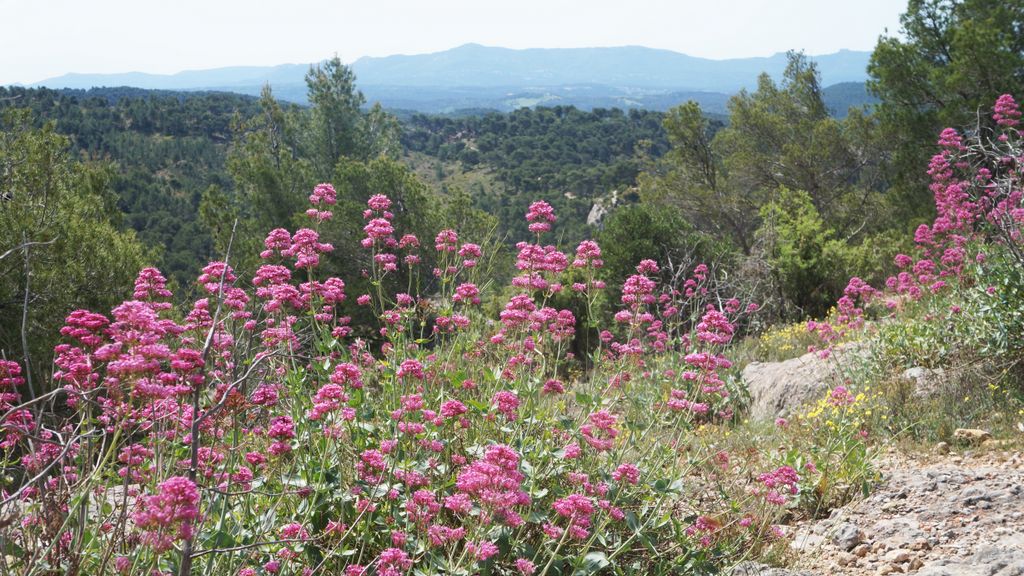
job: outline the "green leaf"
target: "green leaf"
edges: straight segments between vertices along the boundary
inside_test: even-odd
[[[632,511],[627,512],[625,517],[626,523],[629,528],[635,532],[639,529],[640,525],[637,515]]]
[[[231,547],[236,545],[237,541],[232,534],[224,530],[221,530],[212,536],[212,547],[222,548]]]
[[[582,566],[574,572],[574,576],[589,576],[594,574],[611,564],[604,552],[596,551],[588,553],[584,558]]]

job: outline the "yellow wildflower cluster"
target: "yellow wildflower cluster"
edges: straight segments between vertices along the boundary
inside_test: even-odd
[[[883,393],[879,390],[874,390],[869,386],[854,394],[844,387],[840,386],[829,391],[826,395],[810,406],[808,410],[800,416],[807,423],[811,425],[823,425],[833,430],[840,426],[861,429],[875,416],[875,412]],[[881,420],[887,419],[886,414],[876,415]]]
[[[767,359],[773,360],[797,356],[806,352],[807,346],[813,339],[813,335],[809,334],[806,323],[794,323],[774,327],[762,333],[758,340],[758,347],[760,355]]]

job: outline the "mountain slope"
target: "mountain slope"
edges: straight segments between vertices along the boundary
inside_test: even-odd
[[[529,49],[517,50],[468,44],[448,50],[429,54],[361,58],[351,65],[361,86],[506,87],[529,87],[597,84],[607,86],[729,92],[754,86],[757,75],[764,71],[778,77],[786,66],[786,55],[780,53],[770,57],[715,60],[694,57],[670,51],[634,46],[605,48]],[[98,86],[129,86],[181,90],[243,88],[248,90],[268,82],[274,85],[302,84],[308,64],[284,64],[270,67],[247,66],[186,71],[168,75],[135,72],[119,74],[70,74],[38,82],[35,86],[78,88]],[[813,57],[820,67],[824,84],[865,80],[869,52],[841,51],[834,54]]]
[[[711,60],[669,51],[635,46],[604,48],[543,49],[516,50],[469,44],[432,54],[361,58],[352,64],[359,86],[370,102],[379,102],[387,108],[432,113],[448,113],[466,109],[491,109],[508,112],[522,107],[570,105],[585,109],[618,107],[664,110],[690,99],[698,101],[708,113],[724,113],[728,96],[742,89],[754,89],[758,75],[765,72],[778,79],[788,63],[785,53],[763,58]],[[36,83],[38,87],[86,89],[95,86],[123,86],[169,90],[213,90],[255,95],[269,82],[278,98],[305,104],[307,90],[304,80],[309,64],[285,64],[271,67],[248,66],[186,71],[169,75],[135,72],[120,74],[70,74]],[[848,106],[866,102],[863,89],[869,52],[841,51],[834,54],[812,57],[818,64],[824,86],[840,83],[845,87],[836,111],[842,116]]]
[[[137,72],[106,74],[94,74],[72,73],[41,81],[30,86],[35,87],[87,89],[94,87],[126,86],[150,89],[183,90],[197,90],[204,89],[261,86],[268,82],[274,85],[302,82],[304,75],[309,68],[309,64],[285,64],[276,66],[244,66],[184,71],[173,74],[156,74]]]
[[[363,57],[351,65],[361,83],[367,85],[440,86],[454,87],[549,86],[592,84],[701,91],[733,92],[741,88],[753,88],[760,72],[767,72],[774,77],[780,76],[786,65],[786,54],[780,53],[770,57],[715,60],[694,57],[671,51],[635,46],[600,48],[532,49],[517,50],[468,44],[447,51],[412,56],[398,55],[379,58]],[[824,84],[865,80],[869,52],[844,51],[813,57],[820,67]]]

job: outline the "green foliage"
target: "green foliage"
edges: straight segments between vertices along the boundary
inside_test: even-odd
[[[829,116],[823,104],[816,67],[799,56],[793,56],[780,89],[765,76],[761,77],[758,91],[750,95],[741,94],[731,101],[730,124],[719,133],[714,144],[731,182],[753,190],[769,191],[779,186],[806,191],[815,207],[825,218],[841,229],[852,229],[864,224],[865,218],[860,209],[869,204],[872,192],[878,192],[879,183],[869,168],[880,160],[871,146],[870,125],[865,125],[861,115],[854,113],[841,122]]]
[[[354,250],[361,254],[366,252],[359,247],[359,240],[364,236],[362,229],[365,223],[362,213],[369,198],[383,190],[387,192],[393,203],[391,210],[395,215],[394,221],[398,227],[418,237],[426,247],[431,243],[441,217],[438,204],[427,187],[404,165],[396,160],[381,157],[368,162],[349,159],[344,159],[337,164],[333,181],[338,193],[338,204],[335,208],[335,217],[321,226],[321,233],[341,250]],[[304,216],[297,216],[295,220],[308,221]],[[347,260],[344,255],[330,260]],[[354,253],[351,258],[365,258]],[[349,270],[356,275],[359,270]]]
[[[849,277],[858,276],[876,283],[881,280],[896,251],[896,246],[887,234],[878,234],[864,239],[861,243],[855,244],[837,237],[835,229],[826,224],[806,192],[790,190],[783,187],[778,190],[775,197],[760,209],[762,225],[759,231],[762,250],[786,300],[785,305],[794,307],[798,317],[822,317],[845,288]]]
[[[244,255],[235,263],[242,272],[252,272],[259,261],[255,258],[267,230],[297,224],[301,227],[312,226],[304,215],[309,193],[317,183],[332,180],[339,185],[339,205],[332,208],[335,223],[326,227],[329,236],[349,240],[362,229],[362,209],[371,194],[386,192],[405,204],[399,211],[413,230],[424,231],[424,222],[435,222],[426,188],[407,168],[397,163],[399,127],[396,120],[377,105],[365,112],[360,109],[366,98],[356,89],[354,73],[336,57],[323,64],[312,67],[306,77],[310,108],[283,104],[275,99],[269,85],[263,89],[259,102],[259,113],[247,119],[239,118],[233,125],[233,141],[228,153],[227,168],[237,188],[233,193],[211,189],[203,198],[202,214],[204,223],[216,239],[217,250],[223,254],[232,236],[236,254]],[[349,254],[338,254],[346,277],[359,277],[358,258]],[[227,229],[237,217],[233,236]]]
[[[631,187],[641,167],[643,154],[661,155],[668,146],[661,124],[661,113],[637,110],[597,109],[589,112],[562,106],[550,108],[523,109],[507,114],[493,113],[460,118],[413,115],[406,124],[401,141],[408,151],[425,153],[442,161],[459,160],[465,170],[482,165],[491,168],[504,187],[488,190],[473,190],[475,205],[498,218],[502,233],[507,233],[512,242],[530,238],[522,218],[530,202],[540,199],[548,201],[560,216],[559,226],[567,243],[590,236],[585,222],[594,200]]]
[[[355,74],[336,57],[321,64],[311,66],[306,76],[307,96],[311,106],[309,114],[303,116],[304,156],[310,160],[318,178],[327,179],[339,158],[343,156],[364,156],[367,151],[367,143],[362,142],[360,131],[363,118],[360,108],[365,104],[365,96],[355,87]],[[379,107],[374,114],[380,114]]]
[[[646,201],[661,206],[671,206],[688,215],[690,221],[702,231],[715,237],[733,243],[746,253],[751,249],[750,235],[759,202],[753,194],[733,194],[724,173],[723,160],[712,148],[715,136],[723,126],[707,119],[697,103],[691,101],[669,111],[663,121],[672,149],[639,180],[642,198]]]
[[[338,203],[333,207],[334,217],[318,226],[322,241],[331,243],[335,249],[320,267],[323,274],[344,278],[349,293],[355,295],[376,293],[379,289],[397,292],[409,292],[414,289],[428,292],[435,289],[433,277],[417,275],[404,266],[399,266],[399,271],[386,279],[386,286],[374,286],[363,272],[371,268],[369,252],[360,246],[365,220],[362,214],[370,197],[385,190],[392,201],[393,222],[398,229],[416,235],[423,247],[419,252],[427,271],[433,266],[433,239],[444,218],[440,199],[402,163],[391,158],[379,157],[370,161],[362,161],[344,158],[336,164],[333,181],[338,194]],[[375,335],[370,331],[362,332],[372,321],[371,311],[364,307],[360,308],[350,301],[343,311],[353,317],[359,335],[373,339]],[[312,225],[304,214],[297,213],[293,217],[293,227],[308,227]]]
[[[797,505],[813,517],[820,517],[862,495],[866,496],[879,477],[875,465],[877,448],[869,439],[872,432],[880,432],[879,415],[885,408],[883,394],[868,385],[851,391],[843,387],[835,387],[787,426],[794,427],[788,433],[792,446],[780,455],[783,463],[804,472],[802,488]]]
[[[273,96],[269,85],[263,91],[259,103],[259,113],[247,119],[237,118],[233,125],[233,139],[227,155],[226,167],[234,183],[234,192],[219,198],[212,192],[204,196],[200,212],[205,226],[217,238],[216,253],[223,254],[232,238],[231,230],[234,219],[239,219],[234,231],[235,254],[243,255],[236,263],[237,269],[254,271],[260,246],[267,230],[288,226],[294,215],[305,207],[307,196],[317,182],[313,174],[315,160],[302,154],[303,112],[297,106],[280,104]]]
[[[358,132],[359,141],[358,148],[364,151],[367,158],[373,158],[381,156],[396,158],[400,156],[402,150],[401,145],[401,137],[402,129],[396,117],[385,111],[379,103],[375,103],[363,117]]]
[[[760,208],[769,200],[771,192],[781,185],[807,191],[818,210],[838,220],[843,210],[839,205],[851,194],[851,183],[870,185],[860,154],[862,150],[856,116],[840,122],[829,116],[823,100],[816,67],[801,55],[792,54],[781,86],[763,74],[754,93],[741,92],[729,101],[730,117],[728,126],[716,126],[706,119],[697,103],[691,102],[669,111],[664,124],[673,148],[641,183],[642,193],[650,201],[680,206],[686,213],[693,214],[703,231],[731,241],[745,253],[753,252]]]
[[[835,257],[837,249],[834,230],[827,228],[806,192],[780,188],[777,199],[762,207],[761,216],[764,222],[762,233],[767,240],[769,259],[773,272],[779,279],[784,292],[793,296],[796,308],[814,315],[820,315],[832,302],[835,289],[826,289],[826,283],[843,283],[843,279],[838,273]]]
[[[822,311],[840,292],[851,264],[864,262],[869,247],[865,240],[895,224],[885,218],[868,218],[865,208],[879,201],[884,185],[877,169],[883,158],[874,151],[877,134],[873,121],[854,109],[843,121],[832,117],[825,106],[818,71],[802,54],[792,53],[781,85],[763,74],[754,93],[742,92],[731,99],[729,124],[719,126],[708,119],[694,101],[675,108],[666,115],[664,124],[672,149],[639,178],[641,197],[647,203],[679,209],[699,231],[737,247],[753,263],[765,260],[778,284],[775,290],[762,291],[760,301],[781,299],[789,304],[770,307],[778,311]],[[750,284],[764,284],[757,264],[745,267]],[[779,189],[800,190],[799,194],[784,191],[780,199]]]
[[[234,116],[246,118],[257,112],[257,101],[251,97],[221,93],[180,93],[129,88],[101,88],[88,91],[10,88],[0,88],[0,109],[13,106],[30,108],[33,112],[33,124],[40,129],[44,122],[53,122],[55,132],[65,135],[71,144],[70,156],[86,162],[107,162],[111,163],[110,200],[118,209],[110,216],[116,225],[133,229],[143,244],[157,251],[154,263],[179,285],[188,285],[198,270],[215,252],[213,241],[197,217],[202,191],[213,185],[229,191],[233,184],[225,168],[225,156]]]
[[[618,302],[622,283],[628,276],[636,273],[635,267],[642,259],[653,259],[660,263],[667,274],[690,269],[695,264],[705,262],[712,263],[721,261],[730,252],[726,246],[710,237],[695,230],[679,211],[642,203],[620,207],[614,210],[597,236],[604,262],[603,276],[607,279],[611,302]]]
[[[879,349],[887,361],[906,367],[916,366],[937,367],[976,361],[1011,364],[1018,361],[1024,340],[1024,274],[1018,262],[995,250],[981,263],[975,263],[969,271],[972,278],[955,282],[949,293],[902,303],[900,313],[907,321],[883,325],[879,330]]]
[[[1021,262],[1005,254],[996,254],[985,266],[983,270],[987,284],[983,293],[980,289],[973,292],[974,299],[979,312],[987,319],[983,352],[1009,355],[1024,349],[1024,269]]]
[[[55,329],[71,310],[82,307],[106,309],[125,297],[135,275],[148,258],[133,233],[119,231],[113,223],[117,216],[110,187],[111,171],[76,163],[70,158],[67,139],[58,134],[52,122],[34,129],[30,110],[8,108],[3,111],[0,123],[0,354],[20,359],[31,358],[31,369],[38,375],[48,372],[53,347],[59,336]]]
[[[496,285],[502,285],[511,279],[514,256],[510,246],[500,234],[500,222],[495,216],[475,206],[471,195],[460,188],[449,189],[441,198],[436,199],[440,213],[438,225],[448,229],[458,230],[461,240],[481,245],[484,257],[479,264],[481,277]]]
[[[957,285],[954,290],[916,302],[903,302],[896,321],[882,323],[871,341],[873,352],[871,360],[873,377],[886,382],[884,389],[890,416],[888,424],[891,431],[913,441],[951,441],[956,428],[985,428],[997,436],[1017,435],[1016,426],[1024,412],[1024,388],[1020,370],[1021,335],[1024,331],[1024,318],[1021,314],[1020,270],[1006,262],[997,260],[978,267],[975,273],[986,279],[986,283]],[[910,378],[904,374],[910,367],[920,372]]]
[[[988,108],[1002,93],[1024,93],[1024,80],[1020,73],[1024,66],[1024,37],[1020,33],[1024,20],[1024,4],[1018,0],[909,0],[906,11],[901,17],[900,35],[882,36],[875,47],[868,70],[871,77],[869,87],[881,100],[876,109],[892,154],[890,175],[902,201],[892,206],[910,217],[919,217],[930,206],[923,167],[934,150],[922,144],[932,142],[942,128],[990,123],[978,110]]]

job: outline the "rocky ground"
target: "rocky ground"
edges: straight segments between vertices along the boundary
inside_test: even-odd
[[[915,574],[919,576],[1024,576],[1024,454],[989,442],[988,446],[961,454],[938,454],[910,457],[891,454],[882,462],[883,481],[869,497],[837,510],[827,519],[807,522],[797,526],[792,548],[796,557],[795,569],[783,570],[747,565],[733,572],[737,576],[786,576]]]

